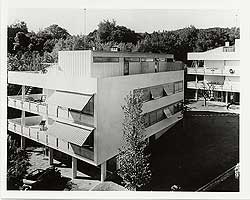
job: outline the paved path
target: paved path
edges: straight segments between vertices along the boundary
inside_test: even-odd
[[[227,104],[223,102],[209,101],[208,101],[206,106],[204,106],[204,100],[198,100],[197,102],[189,103],[188,106],[191,110],[192,111],[205,111],[218,112],[229,113],[240,114],[240,106],[238,105],[231,105],[229,109],[225,108],[227,107]]]

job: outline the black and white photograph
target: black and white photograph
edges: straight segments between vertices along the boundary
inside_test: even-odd
[[[118,198],[125,198],[127,194],[155,194],[159,193],[169,195],[190,193],[201,194],[231,194],[236,195],[242,193],[241,170],[241,141],[242,85],[241,78],[242,70],[241,55],[242,35],[241,22],[242,16],[239,8],[187,8],[149,7],[121,8],[84,6],[66,7],[55,6],[45,7],[16,6],[12,0],[12,4],[5,3],[5,18],[1,23],[1,48],[1,74],[6,74],[1,77],[1,110],[5,113],[5,117],[1,118],[1,143],[4,143],[4,169],[0,171],[4,174],[5,194],[15,192],[17,198],[35,191],[39,195],[61,192],[66,195],[82,198],[72,191],[86,192],[85,198],[94,193],[101,194],[101,198],[114,191]]]

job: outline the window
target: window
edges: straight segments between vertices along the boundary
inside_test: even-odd
[[[125,57],[124,60],[124,62],[140,62],[140,58],[136,57]]]
[[[111,62],[119,62],[119,57],[93,57],[93,62],[96,63]]]
[[[149,88],[144,88],[142,89],[143,95],[143,101],[148,101],[152,98],[149,97],[151,97],[151,93]]]
[[[162,97],[163,95],[163,87],[161,86],[155,86],[157,87],[153,87],[150,89],[151,93],[153,99],[157,99]]]
[[[164,88],[164,90],[167,96],[172,95],[174,92],[174,84],[172,83],[168,83],[163,86]]]
[[[184,91],[183,90],[183,82],[182,81],[179,81],[174,83],[175,84],[174,88],[175,86],[175,93],[180,92]]]
[[[166,58],[159,58],[159,61],[162,62],[166,62]]]
[[[170,105],[169,107],[168,105],[168,108],[172,115],[173,113],[174,115],[174,105]]]
[[[164,115],[163,109],[159,109],[158,111],[157,109],[157,122],[158,122],[164,119],[165,118]]]
[[[183,81],[180,81],[179,84],[179,92],[182,92],[183,90]]]
[[[175,90],[174,88],[174,93],[180,92],[179,91],[179,84],[180,83],[176,82],[174,84]]]
[[[124,62],[124,75],[129,75],[129,62]]]
[[[157,121],[157,115],[156,111],[154,111],[150,113],[150,125],[152,125],[156,123]]]
[[[166,58],[166,61],[169,62],[173,62],[173,58]]]
[[[144,120],[145,126],[146,128],[150,126],[149,113],[145,113],[147,114],[144,114]]]

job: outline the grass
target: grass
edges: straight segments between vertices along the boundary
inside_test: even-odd
[[[170,190],[171,186],[175,184],[181,187],[181,190],[186,191],[194,191],[207,183],[225,171],[239,162],[239,115],[222,115],[213,113],[213,117],[209,116],[192,116],[195,114],[208,114],[208,112],[189,112],[185,118],[184,125],[180,122],[151,146],[151,165],[153,174],[151,184],[144,188],[146,190],[161,191],[166,191]]]

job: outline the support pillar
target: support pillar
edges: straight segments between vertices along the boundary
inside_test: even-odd
[[[77,158],[73,157],[72,158],[72,179],[76,178],[77,176]]]
[[[53,149],[49,147],[49,164],[52,165],[53,165]]]
[[[106,178],[106,161],[102,163],[101,166],[101,182],[104,182]]]
[[[195,100],[198,101],[198,89],[196,89],[195,92]]]
[[[25,111],[23,110],[21,112],[21,127],[22,133],[23,135],[23,128],[25,125]],[[26,86],[22,85],[22,103],[24,102],[25,96],[25,87]],[[21,148],[24,149],[25,147],[25,138],[22,136],[21,137]],[[23,107],[21,108],[23,109]]]
[[[226,94],[225,103],[228,104],[228,92],[226,92]]]
[[[25,137],[23,136],[21,136],[21,149],[23,149],[24,151],[25,147]]]

